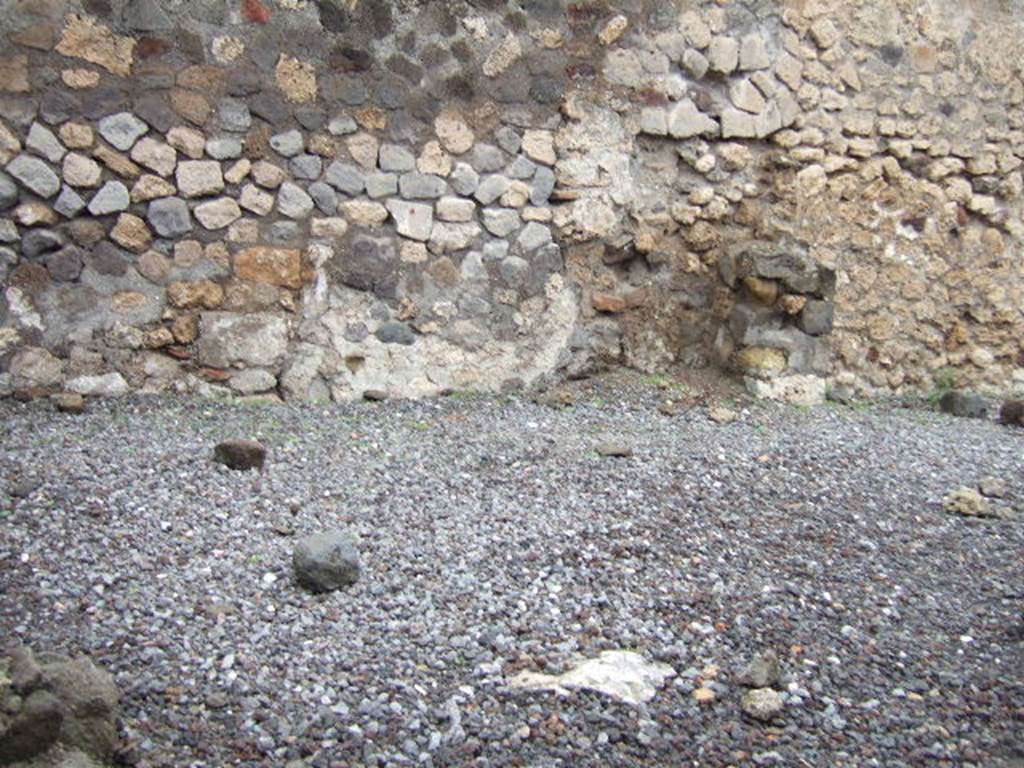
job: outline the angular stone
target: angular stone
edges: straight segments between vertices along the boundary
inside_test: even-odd
[[[193,213],[202,226],[208,230],[216,230],[225,228],[241,217],[241,210],[233,198],[222,197],[217,199],[203,203],[195,207]]]
[[[294,103],[306,103],[316,99],[318,90],[317,78],[314,67],[308,63],[282,53],[279,58],[275,71],[277,84],[287,101]]]
[[[130,204],[130,197],[128,189],[119,181],[108,181],[93,197],[88,206],[89,212],[95,216],[102,216],[127,210]]]
[[[277,208],[280,213],[292,219],[303,219],[309,216],[314,207],[313,199],[302,188],[291,182],[285,182],[280,187],[277,199]]]
[[[102,67],[113,74],[123,77],[130,76],[134,57],[135,40],[129,37],[122,37],[115,34],[107,27],[99,23],[92,16],[71,14],[66,17],[66,26],[56,48],[57,52],[65,56],[82,59]]]
[[[729,90],[730,99],[734,106],[744,111],[754,114],[762,112],[766,106],[766,102],[760,91],[747,79],[731,82]]]
[[[739,61],[739,70],[746,71],[766,69],[770,66],[771,61],[766,49],[765,42],[762,36],[757,33],[750,33],[743,37],[740,44]]]
[[[177,156],[175,150],[168,145],[151,137],[145,137],[136,143],[129,154],[132,160],[166,178],[173,173],[177,163]]]
[[[142,137],[149,129],[147,124],[129,112],[124,112],[108,116],[99,121],[98,128],[100,135],[110,144],[118,150],[127,151],[131,149],[138,139]]]
[[[379,166],[381,170],[401,173],[415,170],[416,166],[416,159],[413,154],[403,147],[393,144],[382,144],[379,149]]]
[[[525,252],[531,252],[552,241],[552,237],[550,229],[546,226],[537,222],[529,222],[523,229],[516,241],[517,246]]]
[[[436,210],[437,216],[441,221],[452,222],[466,222],[471,221],[474,217],[476,209],[476,204],[472,201],[457,197],[441,197],[436,204]]]
[[[75,188],[93,188],[99,185],[102,175],[102,168],[93,159],[73,152],[66,155],[63,164],[62,172],[65,183]]]
[[[246,158],[242,158],[236,162],[223,174],[226,183],[231,184],[240,184],[250,174],[252,167],[251,161]]]
[[[721,116],[721,124],[722,138],[756,138],[758,134],[757,116],[730,107],[723,110]]]
[[[708,50],[708,57],[709,67],[711,71],[723,74],[730,74],[737,69],[739,62],[739,46],[734,38],[723,36],[715,36],[712,40]]]
[[[231,136],[221,136],[207,140],[205,150],[207,155],[216,160],[232,160],[241,157],[242,151],[242,144],[239,138]]]
[[[255,183],[262,187],[269,189],[277,189],[286,177],[285,171],[279,167],[266,161],[261,160],[252,165],[252,176]]]
[[[171,129],[167,134],[167,143],[190,159],[195,160],[201,159],[205,151],[206,139],[200,132],[185,126],[178,126]]]
[[[325,181],[342,193],[354,196],[359,194],[365,189],[365,182],[363,173],[360,169],[353,165],[339,161],[335,161],[329,166],[325,175]]]
[[[431,174],[446,177],[451,172],[452,164],[451,156],[444,151],[438,141],[432,140],[426,143],[416,163],[416,169],[422,173]]]
[[[124,11],[123,20],[128,29],[140,32],[154,32],[168,30],[173,28],[173,24],[161,6],[159,0],[131,0]]]
[[[178,237],[192,231],[191,217],[188,206],[183,199],[175,197],[168,197],[154,200],[148,204],[147,220],[155,232],[161,237],[172,238]]]
[[[484,228],[494,236],[502,238],[507,237],[517,230],[522,223],[518,212],[514,210],[488,208],[483,210],[482,220]]]
[[[59,178],[44,161],[26,154],[21,154],[14,158],[6,167],[6,172],[28,189],[40,197],[47,199],[52,197],[60,191],[61,185]]]
[[[428,245],[430,252],[439,254],[465,250],[470,247],[475,239],[480,235],[481,229],[476,222],[456,223],[435,222]]]
[[[682,61],[684,69],[692,76],[697,79],[703,78],[707,72],[709,67],[708,59],[699,51],[691,48],[684,53]]]
[[[201,317],[201,331],[197,344],[197,356],[201,365],[225,369],[235,365],[276,368],[284,358],[288,342],[288,324],[286,319],[276,314],[256,313],[241,315],[232,313],[204,312]]]
[[[71,219],[79,215],[86,207],[86,203],[80,195],[68,186],[64,186],[54,203],[54,210],[62,216],[66,218]]]
[[[235,275],[245,280],[292,289],[302,288],[303,282],[303,264],[301,251],[294,249],[287,249],[262,246],[245,249],[235,255],[234,262]]]
[[[131,199],[133,203],[141,203],[162,197],[173,196],[177,190],[173,184],[155,175],[145,174],[137,180],[131,191]]]
[[[536,172],[532,181],[530,199],[531,204],[535,206],[542,206],[547,203],[555,187],[556,181],[555,173],[549,168],[545,167],[539,167]]]
[[[305,180],[317,180],[322,172],[323,162],[321,158],[315,155],[307,154],[303,154],[293,158],[289,163],[289,168],[295,178]]]
[[[293,553],[293,568],[298,584],[314,592],[326,592],[340,589],[358,582],[361,569],[356,540],[350,535],[340,530],[331,530],[305,537],[298,542]]]
[[[445,193],[447,186],[444,178],[417,172],[410,172],[399,177],[399,188],[401,197],[411,199],[431,199],[440,197]]]
[[[191,198],[220,193],[224,188],[224,182],[220,163],[216,161],[183,161],[177,167],[176,178],[179,191],[184,197]]]
[[[436,134],[441,144],[448,152],[457,155],[467,152],[473,145],[475,137],[473,132],[462,116],[454,110],[445,109],[435,118],[434,125]]]
[[[248,131],[252,123],[252,117],[248,105],[242,100],[228,97],[221,100],[218,106],[221,126],[224,130],[241,133]]]
[[[251,469],[263,470],[265,463],[267,452],[263,445],[256,441],[241,439],[230,439],[222,442],[215,446],[213,456],[214,461],[224,465],[233,470],[244,471]]]
[[[1,119],[0,122],[0,165],[4,165],[21,152],[22,148],[21,142],[18,138],[7,126]]]
[[[135,253],[140,254],[146,251],[152,240],[152,234],[144,220],[132,214],[122,213],[119,217],[115,227],[111,230],[110,237],[117,244]]]
[[[385,222],[389,215],[387,210],[381,203],[359,200],[344,201],[340,206],[341,210],[354,225],[361,227],[375,227]]]
[[[387,173],[379,171],[376,171],[365,174],[366,193],[369,197],[374,199],[394,195],[398,193],[398,176],[394,173]]]
[[[387,200],[386,206],[396,223],[396,228],[399,234],[414,240],[425,241],[429,239],[433,225],[433,210],[431,206],[426,204],[413,203],[395,199]]]
[[[541,164],[551,166],[555,164],[557,157],[554,147],[554,136],[550,131],[531,129],[524,133],[522,141],[522,150],[528,158]]]
[[[275,199],[273,195],[262,190],[258,187],[252,184],[248,184],[242,189],[239,201],[241,207],[246,209],[260,216],[264,216],[270,213],[273,207]]]
[[[333,187],[324,182],[317,181],[311,184],[308,189],[308,193],[313,200],[317,208],[326,215],[331,216],[337,211],[337,195]]]
[[[476,172],[469,164],[460,162],[456,166],[450,177],[452,188],[459,194],[465,196],[469,196],[473,195],[479,184],[479,176]]]
[[[304,138],[301,132],[295,129],[293,129],[271,136],[269,142],[272,149],[280,155],[287,158],[291,158],[303,152],[304,148]]]
[[[65,242],[63,237],[56,232],[46,229],[32,229],[21,238],[21,251],[25,258],[32,259],[44,254],[61,248]]]
[[[672,110],[668,117],[668,132],[674,138],[679,139],[690,138],[701,135],[717,135],[719,128],[717,122],[699,110],[691,99],[687,98],[679,102]]]
[[[663,108],[655,107],[648,107],[641,110],[640,119],[640,131],[645,134],[659,136],[666,136],[668,132],[667,114]]]
[[[67,150],[50,130],[38,122],[33,122],[26,140],[25,148],[45,158],[52,163],[59,163],[66,154]]]
[[[474,196],[479,203],[483,205],[489,205],[499,198],[506,191],[511,181],[505,176],[501,174],[493,174],[482,179],[474,192]]]
[[[224,291],[220,285],[209,280],[171,282],[167,287],[167,300],[173,306],[179,308],[200,308],[213,309],[220,306],[224,298]]]

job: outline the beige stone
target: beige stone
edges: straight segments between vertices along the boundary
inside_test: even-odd
[[[374,227],[382,224],[388,219],[388,211],[382,204],[374,202],[361,200],[350,200],[341,204],[340,209],[353,225],[360,227]]]
[[[461,114],[451,109],[445,109],[435,118],[434,125],[436,134],[442,146],[449,152],[456,155],[464,154],[473,146],[475,135]]]
[[[499,44],[489,54],[482,65],[483,73],[489,77],[494,77],[506,71],[522,54],[522,48],[518,37],[514,31],[509,31]]]
[[[227,183],[236,185],[242,182],[251,172],[252,164],[250,160],[246,158],[242,158],[233,164],[228,170],[224,172],[224,178]]]
[[[417,170],[422,173],[434,174],[446,178],[452,170],[452,158],[442,148],[438,140],[431,140],[426,143],[417,160]]]
[[[79,68],[62,70],[61,75],[62,80],[67,87],[74,89],[89,89],[94,88],[99,85],[101,77],[99,72],[92,70]]]
[[[301,250],[269,247],[252,247],[237,253],[234,262],[235,274],[241,279],[292,289],[299,289],[303,283],[303,265]]]
[[[711,71],[723,74],[730,74],[737,69],[739,62],[739,45],[734,38],[719,35],[713,38],[708,50],[708,57],[709,67]]]
[[[143,174],[135,183],[131,191],[131,199],[133,203],[143,203],[158,198],[172,196],[177,192],[176,187],[166,180],[151,174]]]
[[[706,48],[710,45],[712,37],[711,30],[705,20],[700,15],[698,11],[691,11],[684,12],[680,18],[680,28],[690,45],[698,49],[702,50]]]
[[[222,35],[214,38],[211,45],[211,51],[215,59],[222,64],[228,64],[239,58],[245,52],[245,44],[243,40],[232,36]]]
[[[192,160],[198,160],[204,156],[206,141],[202,133],[194,129],[184,126],[177,126],[170,129],[166,136],[168,144]]]
[[[128,213],[122,213],[111,231],[110,236],[113,241],[132,252],[140,254],[145,252],[152,241],[153,237],[145,221],[138,216]]]
[[[62,174],[65,183],[75,188],[94,188],[99,186],[102,176],[102,168],[93,159],[72,151],[66,155],[63,161]]]
[[[387,126],[388,116],[387,112],[381,108],[376,106],[368,106],[357,110],[354,114],[354,118],[357,124],[366,131],[381,131],[385,130]]]
[[[116,175],[127,178],[138,178],[142,173],[142,169],[125,155],[104,144],[99,144],[92,152],[93,156]]]
[[[602,45],[607,46],[612,45],[620,39],[627,29],[629,23],[627,18],[623,15],[619,14],[610,19],[604,26],[598,36],[598,38]]]
[[[225,228],[241,217],[241,212],[238,203],[233,199],[226,196],[197,205],[192,214],[206,230],[216,230]]]
[[[338,238],[344,236],[348,230],[348,222],[344,219],[340,217],[325,217],[311,219],[311,236],[321,238]]]
[[[51,226],[57,223],[60,219],[58,215],[46,204],[38,201],[34,201],[17,206],[14,211],[14,220],[23,227],[44,226]]]
[[[66,18],[66,25],[56,49],[58,53],[71,58],[78,58],[97,65],[118,76],[125,77],[130,76],[134,59],[135,40],[130,37],[119,36],[90,16],[70,14]]]
[[[60,128],[58,133],[61,140],[69,149],[83,149],[91,147],[94,141],[94,133],[92,128],[87,124],[76,122],[66,122]]]
[[[554,136],[550,131],[531,129],[524,132],[522,140],[522,152],[533,161],[550,166],[555,164],[557,157],[554,146]]]
[[[731,82],[729,90],[730,99],[736,107],[749,113],[758,114],[766,108],[766,102],[760,91],[747,79]]]
[[[273,208],[275,200],[274,196],[253,184],[248,184],[242,189],[239,201],[241,207],[260,216],[267,216]]]
[[[363,168],[372,169],[376,168],[379,149],[379,140],[371,134],[362,131],[346,138],[346,147],[353,160]]]
[[[429,257],[426,245],[419,242],[403,241],[400,248],[400,258],[403,263],[417,264],[426,262]]]
[[[513,180],[500,198],[500,203],[503,207],[512,208],[521,208],[526,205],[530,198],[531,188],[525,183],[519,180]]]
[[[276,67],[275,74],[277,84],[287,100],[293,103],[306,103],[316,99],[318,90],[316,74],[314,68],[311,64],[285,54],[281,54]]]
[[[166,178],[174,171],[177,161],[175,149],[163,142],[147,136],[138,141],[133,147],[130,154],[132,160]]]
[[[279,167],[267,161],[261,160],[253,164],[251,172],[254,182],[260,186],[269,189],[275,189],[281,185],[286,177],[285,172]]]
[[[224,298],[224,291],[220,285],[209,280],[200,280],[188,282],[174,282],[168,285],[167,290],[168,301],[172,306],[180,308],[196,308],[215,309],[220,306]]]

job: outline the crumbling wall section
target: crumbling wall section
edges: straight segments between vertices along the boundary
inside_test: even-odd
[[[68,388],[89,394],[141,390],[275,392],[296,399],[348,399],[373,389],[417,397],[453,388],[494,390],[527,386],[622,363],[652,372],[673,364],[725,366],[745,375],[752,390],[771,396],[818,397],[826,385],[867,393],[931,388],[938,377],[1004,392],[1024,382],[1021,300],[1024,14],[1020,2],[572,2],[362,2],[358,0],[2,0],[0,51],[0,384],[4,390]]]

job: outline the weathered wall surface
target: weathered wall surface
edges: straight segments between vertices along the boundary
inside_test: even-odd
[[[863,391],[925,389],[952,370],[962,383],[1005,392],[1024,382],[1022,167],[1024,160],[1024,5],[1017,0],[960,2],[651,2],[266,0],[0,0],[0,277],[0,389],[66,387],[87,393],[133,389],[197,391],[213,386],[299,398],[349,398],[373,389],[414,396],[452,388],[517,387],[621,363],[652,371],[674,363],[725,365],[746,375],[756,392],[803,398],[820,394],[825,384]]]

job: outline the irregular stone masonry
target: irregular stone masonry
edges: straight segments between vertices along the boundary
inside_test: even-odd
[[[830,385],[865,392],[931,388],[939,377],[1002,392],[1024,383],[1021,244],[1024,149],[1024,20],[994,3],[982,14],[944,0],[926,13],[881,2],[783,7],[769,2],[654,4],[644,13],[603,11],[596,3],[546,3],[530,12],[419,2],[404,10],[388,3],[194,2],[165,8],[152,2],[48,3],[0,3],[7,32],[0,46],[0,390],[63,388],[90,393],[228,388],[308,399],[355,398],[370,390],[417,397],[450,388],[498,389],[525,386],[618,363],[654,372],[674,363],[724,365],[740,372],[758,394],[812,402]]]

